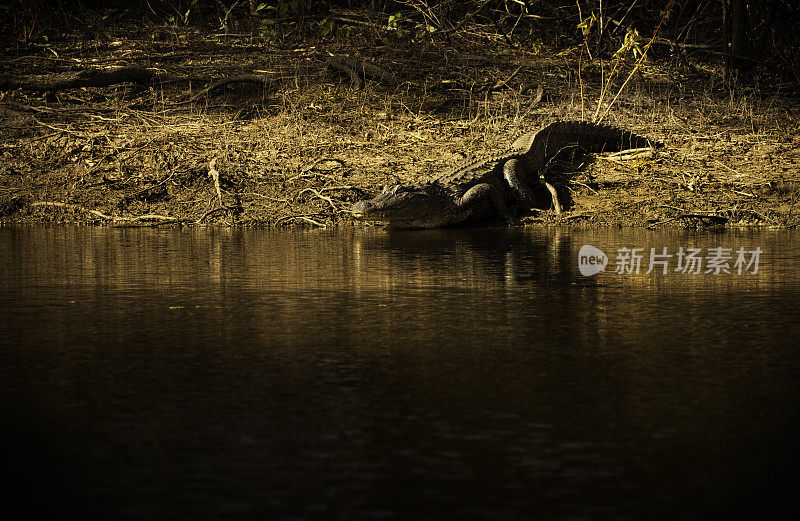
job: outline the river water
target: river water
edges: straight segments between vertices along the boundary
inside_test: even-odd
[[[483,228],[424,231],[232,229],[124,229],[0,225],[0,402],[6,507],[21,506],[34,518],[77,512],[85,519],[398,519],[641,519],[778,518],[783,507],[797,511],[796,495],[800,425],[800,234],[783,231],[699,232],[601,229]],[[588,244],[607,254],[607,269],[593,276],[582,275],[578,252]],[[676,271],[679,249],[701,251],[700,273]],[[731,249],[726,271],[705,273],[717,247]],[[626,247],[644,251],[639,272],[624,263]],[[648,273],[650,248],[668,260]]]

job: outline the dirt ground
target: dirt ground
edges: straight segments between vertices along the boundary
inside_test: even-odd
[[[131,84],[51,90],[5,85],[0,95],[0,222],[78,222],[117,226],[149,226],[180,223],[257,224],[318,226],[352,224],[350,209],[355,201],[376,195],[382,185],[424,179],[465,158],[503,148],[518,134],[560,119],[593,120],[600,94],[614,64],[594,60],[579,70],[580,48],[510,48],[497,36],[450,43],[392,40],[386,37],[331,38],[287,46],[240,35],[204,34],[190,28],[121,26],[103,41],[70,38],[23,50],[6,47],[0,57],[0,75],[17,80],[111,66],[140,66],[171,78],[144,85]],[[629,158],[583,157],[550,173],[566,209],[560,218],[549,211],[530,212],[524,223],[645,226],[753,225],[794,227],[800,224],[800,105],[777,87],[726,88],[713,64],[677,65],[655,56],[634,74],[603,120],[665,143],[657,153]],[[364,80],[330,66],[326,61],[333,54],[380,67]],[[621,64],[605,90],[604,111],[629,76],[630,64]],[[242,74],[276,79],[266,83],[232,83],[202,92],[211,81]]]

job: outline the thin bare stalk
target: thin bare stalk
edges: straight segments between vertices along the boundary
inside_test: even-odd
[[[644,60],[645,60],[650,47],[656,39],[661,26],[665,20],[674,0],[670,0],[663,13],[658,25],[655,30],[653,35],[645,47],[640,58],[639,58],[621,87],[600,117],[595,119],[595,123],[600,123],[608,113],[622,92],[633,76],[638,70]],[[598,103],[598,112],[601,105]]]

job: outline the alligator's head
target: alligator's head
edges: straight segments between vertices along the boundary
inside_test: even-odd
[[[361,220],[386,222],[391,227],[409,228],[430,227],[426,219],[429,213],[433,198],[426,188],[406,185],[398,185],[385,188],[381,194],[372,199],[358,202],[354,205],[352,212],[354,217]]]

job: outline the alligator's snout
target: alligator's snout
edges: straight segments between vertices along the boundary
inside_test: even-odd
[[[373,221],[384,222],[396,227],[421,227],[417,223],[426,213],[430,204],[430,196],[423,190],[414,186],[395,185],[397,186],[384,189],[381,194],[372,199],[357,202],[352,209],[352,214],[354,218],[366,221]]]
[[[368,201],[360,201],[354,204],[352,209],[352,213],[354,217],[360,219],[369,213],[372,208],[372,204]]]

